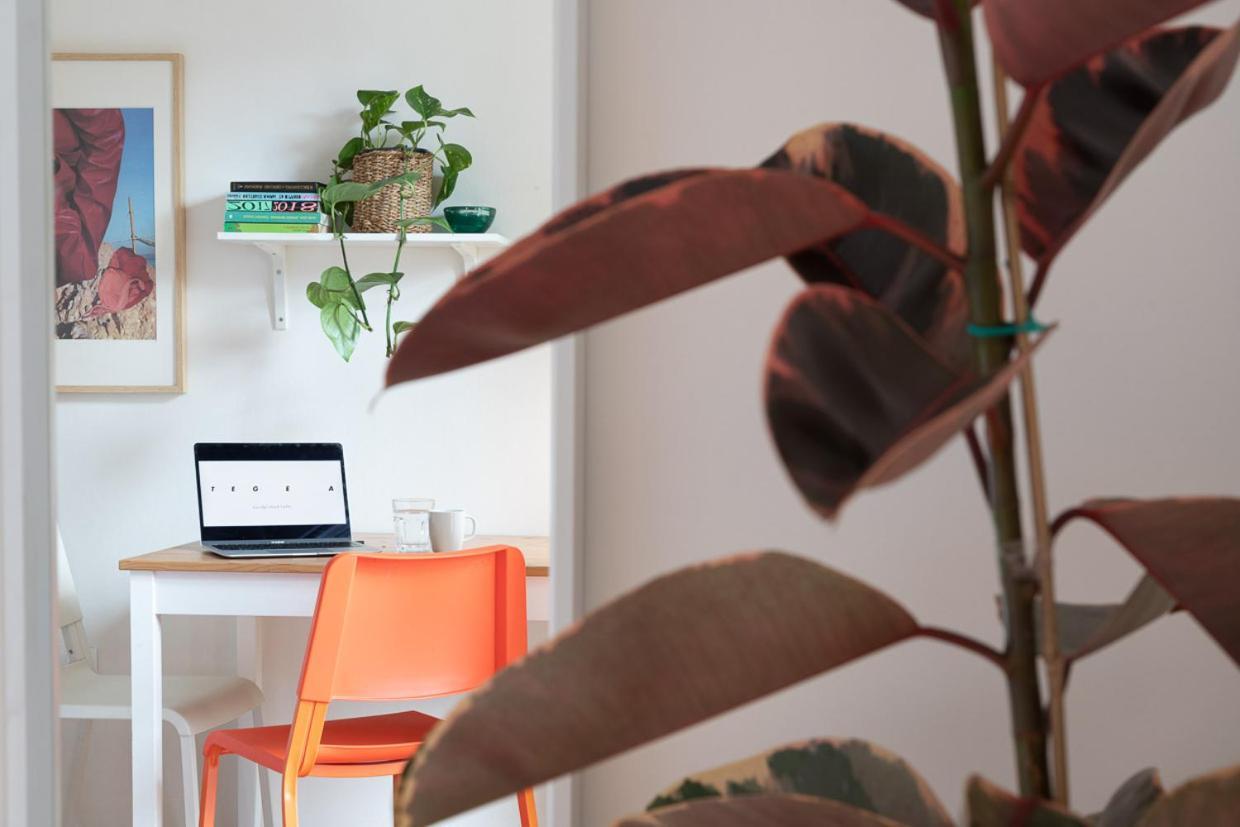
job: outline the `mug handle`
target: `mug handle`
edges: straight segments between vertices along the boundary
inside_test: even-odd
[[[465,514],[467,515],[463,515],[464,519],[468,519],[471,524],[469,531],[464,536],[465,540],[474,537],[477,533],[477,523],[475,518],[471,515]]]

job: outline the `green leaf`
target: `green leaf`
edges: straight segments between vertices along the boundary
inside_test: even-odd
[[[398,92],[390,90],[386,91],[368,90],[358,90],[356,94],[359,102],[363,107],[369,107],[374,100],[380,96],[393,96],[393,100],[398,96]]]
[[[778,825],[782,827],[913,827],[834,801],[802,795],[759,795],[698,799],[635,816],[629,816],[613,823],[612,827],[754,827],[758,825]]]
[[[374,287],[382,285],[394,285],[398,283],[404,274],[400,272],[374,272],[360,278],[356,282],[359,293],[363,293]]]
[[[342,169],[352,169],[354,158],[364,147],[364,141],[359,137],[353,137],[343,145],[339,153],[335,164]]]
[[[401,124],[401,132],[407,135],[415,131],[430,128],[436,128],[441,130],[447,127],[443,121],[425,120],[419,121],[403,121]]]
[[[469,168],[472,164],[472,155],[466,148],[458,144],[452,143],[441,143],[441,149],[448,163],[454,171],[459,172]]]
[[[407,102],[411,108],[425,119],[441,114],[443,110],[440,100],[428,94],[422,85],[418,85],[407,92],[405,96]]]
[[[306,288],[306,294],[309,301],[317,307],[323,308],[328,301],[325,295],[321,284],[317,282],[310,282]]]
[[[859,739],[815,739],[781,747],[687,778],[678,787],[660,794],[649,806],[650,810],[709,795],[728,797],[759,794],[801,794],[834,800],[915,827],[952,827],[951,817],[931,791],[928,784],[901,758],[879,747]]]
[[[321,197],[324,204],[335,206],[334,205],[362,200],[372,194],[369,184],[348,181],[330,185],[323,190]]]
[[[463,115],[472,118],[476,117],[468,107],[459,108],[450,110],[441,110],[439,114],[443,117],[448,118]]]
[[[438,227],[446,231],[451,231],[451,226],[443,216],[423,216],[419,217],[398,220],[397,225],[401,227],[421,226],[428,225]]]
[[[322,288],[325,292],[336,293],[347,291],[350,289],[350,278],[348,272],[341,267],[337,266],[330,266],[321,273],[320,281]]]
[[[437,207],[451,196],[455,189],[459,174],[457,170],[449,167],[444,167],[442,176],[441,185],[435,197],[433,207]]]
[[[394,332],[398,334],[405,332],[414,328],[416,323],[407,321],[395,321],[392,326]]]
[[[320,316],[321,326],[336,351],[344,361],[348,362],[353,354],[361,329],[358,322],[347,305],[337,301],[322,308]]]

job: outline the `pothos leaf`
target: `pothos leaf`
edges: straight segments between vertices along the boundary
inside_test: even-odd
[[[336,351],[344,361],[348,362],[353,354],[361,329],[360,325],[350,309],[344,302],[336,301],[323,307],[320,314],[321,327]]]
[[[384,285],[391,286],[399,283],[404,274],[401,272],[377,272],[368,274],[357,280],[357,288],[359,293],[363,293],[372,288],[377,286]]]
[[[407,321],[395,321],[392,326],[394,332],[398,334],[405,332],[414,328],[416,323]]]

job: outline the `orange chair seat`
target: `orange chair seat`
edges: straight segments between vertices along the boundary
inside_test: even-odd
[[[325,723],[315,765],[310,775],[344,777],[369,777],[399,773],[417,750],[439,719],[414,711],[391,714],[330,720]],[[213,745],[222,748],[223,752],[239,755],[278,772],[285,768],[290,725],[257,727],[214,731],[208,737],[205,748],[209,750]]]

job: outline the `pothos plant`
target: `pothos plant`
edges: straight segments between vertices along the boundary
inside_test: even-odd
[[[755,169],[680,169],[631,180],[569,209],[457,284],[401,343],[387,371],[389,385],[442,373],[563,336],[773,258],[784,257],[805,283],[774,331],[766,367],[765,404],[774,445],[810,509],[834,521],[848,497],[906,474],[960,435],[970,450],[992,520],[1005,642],[1001,648],[921,622],[883,592],[808,558],[770,550],[750,552],[663,575],[610,603],[494,678],[435,729],[408,769],[397,806],[398,824],[424,825],[573,771],[904,640],[927,636],[993,664],[1006,683],[1019,791],[1011,793],[975,775],[968,783],[967,820],[970,825],[1232,825],[1240,808],[1240,766],[1224,769],[1164,793],[1154,770],[1138,772],[1091,821],[1068,809],[1067,727],[1063,704],[1069,672],[1087,657],[1177,607],[1188,611],[1231,659],[1240,664],[1240,500],[1221,497],[1089,500],[1052,519],[1047,510],[1032,357],[1048,334],[1032,315],[1058,254],[1092,214],[1176,125],[1220,96],[1240,55],[1240,28],[1158,27],[1202,0],[981,0],[995,61],[999,146],[987,152],[970,0],[900,0],[932,23],[941,47],[956,142],[957,178],[901,139],[852,124],[825,124],[795,135]],[[820,738],[781,747],[673,784],[627,825],[947,825],[951,818],[918,775],[903,761],[864,741]],[[1065,525],[1095,524],[1147,571],[1123,604],[1068,606],[1054,601],[1053,542]],[[1030,507],[1018,498],[1018,445],[1008,387],[1019,381]],[[1023,88],[1023,100],[1009,121],[1008,78]],[[1005,238],[1007,273],[1000,270],[999,229]],[[1037,268],[1027,288],[1022,251]]]
[[[419,173],[409,172],[371,183],[345,182],[331,183],[321,194],[322,209],[329,217],[340,251],[342,264],[330,266],[322,272],[319,281],[309,283],[306,290],[308,300],[320,310],[321,327],[336,351],[345,362],[350,360],[362,331],[373,330],[363,295],[374,287],[386,287],[386,308],[383,326],[385,337],[385,354],[390,357],[395,351],[397,335],[412,328],[414,323],[392,319],[393,304],[400,298],[399,284],[405,274],[399,270],[402,252],[407,239],[407,228],[419,224],[430,224],[447,228],[446,221],[437,215],[398,220],[397,241],[392,268],[385,272],[373,272],[355,279],[349,263],[345,239],[347,212],[351,205],[393,184],[409,184],[419,179]]]
[[[396,90],[358,90],[356,94],[362,108],[359,114],[360,133],[345,142],[334,161],[333,184],[345,180],[352,169],[356,156],[365,151],[381,149],[399,149],[409,152],[429,152],[440,165],[442,177],[441,184],[434,198],[433,206],[437,206],[454,192],[459,175],[472,164],[472,155],[464,146],[442,140],[447,120],[460,116],[473,118],[475,114],[467,107],[446,109],[440,100],[427,93],[421,84],[407,91],[403,97],[417,118],[396,120],[394,106],[402,95]],[[426,149],[422,144],[429,134],[434,134],[437,145],[435,149]]]

